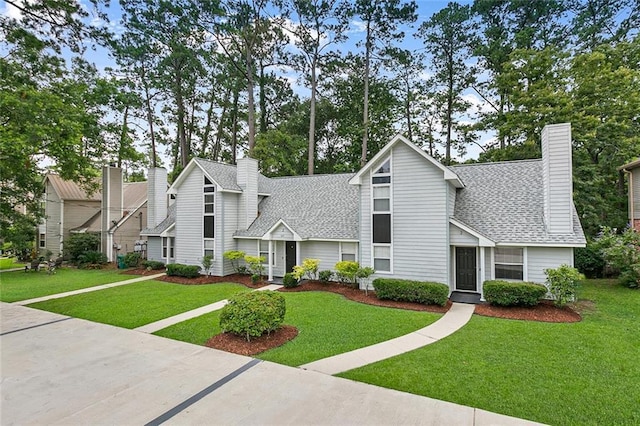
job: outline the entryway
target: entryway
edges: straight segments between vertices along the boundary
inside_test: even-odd
[[[297,258],[297,243],[294,241],[285,241],[285,248],[286,268],[285,272],[293,272],[293,268],[296,264]]]

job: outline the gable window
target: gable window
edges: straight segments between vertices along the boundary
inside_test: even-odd
[[[162,258],[167,258],[167,253],[169,254],[169,258],[171,259],[175,257],[174,254],[174,245],[175,247],[174,238],[172,237],[162,237]]]
[[[269,245],[269,241],[261,240],[259,242],[259,256],[264,257],[265,260],[264,264],[268,266],[268,261],[269,257],[268,255]],[[277,244],[274,242],[273,246],[272,261],[272,265],[275,266],[276,264],[276,248]]]
[[[392,188],[391,175],[391,160],[387,159],[372,175],[371,179],[372,189],[372,246],[374,270],[382,272],[391,272],[391,244],[392,240],[391,199]]]
[[[203,196],[203,255],[214,257],[215,255],[215,186],[205,175],[204,179]]]
[[[340,244],[340,253],[341,261],[357,261],[357,243],[348,243],[344,242]]]
[[[495,247],[495,278],[498,279],[517,280],[522,281],[524,278],[524,252],[523,248],[503,247]]]

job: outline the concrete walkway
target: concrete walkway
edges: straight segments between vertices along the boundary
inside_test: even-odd
[[[288,425],[401,424],[483,426],[488,425],[530,425],[534,423],[469,407],[267,362],[160,337],[2,302],[0,309],[1,380],[2,385],[0,423],[4,425],[21,424],[56,424],[73,425],[96,424],[157,425],[164,424]]]
[[[448,312],[436,322],[414,332],[387,341],[341,354],[319,360],[300,366],[301,369],[312,370],[331,375],[357,368],[417,349],[435,342],[449,335],[463,327],[470,320],[476,305],[457,303],[453,303]]]
[[[153,333],[170,326],[220,309],[221,309],[229,302],[226,299],[198,308],[167,318],[135,328],[134,330],[146,333]],[[281,285],[272,284],[252,291],[277,290],[282,287]]]
[[[24,267],[15,267],[17,268],[13,268],[2,270],[0,270],[0,273],[8,272],[23,271],[24,271]]]
[[[96,291],[114,287],[120,286],[153,279],[158,278],[165,275],[165,272],[153,275],[140,277],[122,281],[100,285],[66,292],[49,295],[31,299],[14,302],[12,304],[21,305],[27,305],[33,303],[66,297],[74,295]]]

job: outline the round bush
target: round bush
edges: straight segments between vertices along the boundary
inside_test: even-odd
[[[536,306],[542,298],[546,295],[547,289],[544,285],[527,282],[513,282],[501,280],[489,280],[484,282],[483,289],[485,299],[492,305],[505,306]]]
[[[220,326],[223,332],[228,332],[245,337],[249,342],[252,337],[258,337],[265,333],[269,333],[279,328],[283,322],[286,311],[285,299],[281,294],[271,291],[258,291],[254,292],[244,293],[237,294],[230,298],[228,303],[222,310],[220,316]]]
[[[295,276],[291,273],[286,273],[283,278],[283,286],[287,288],[290,288],[297,287],[299,283]]]

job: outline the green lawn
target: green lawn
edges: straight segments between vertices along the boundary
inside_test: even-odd
[[[640,424],[640,325],[640,291],[623,288],[608,280],[588,280],[584,285],[579,298],[594,301],[593,310],[583,310],[583,321],[571,324],[555,324],[498,319],[476,316],[461,330],[437,343],[418,350],[341,374],[346,378],[462,404],[554,425],[618,424],[631,425]]]
[[[134,328],[218,301],[225,299],[238,292],[249,291],[246,287],[238,284],[225,283],[205,285],[183,285],[157,281],[145,281],[118,287],[36,303],[29,305],[31,307],[98,322],[105,323],[127,328]]]
[[[260,354],[259,358],[283,364],[295,366],[383,341],[417,330],[437,320],[442,315],[438,314],[377,307],[353,302],[337,294],[321,292],[301,292],[299,293],[283,293],[287,306],[285,322],[298,328],[299,334],[294,340],[282,346]],[[154,334],[202,345],[212,336],[219,333],[219,312],[214,312],[161,330]]]
[[[24,269],[25,263],[14,263],[16,262],[16,258],[10,258],[0,257],[0,270],[3,270],[17,268],[19,267]]]
[[[121,274],[116,270],[81,270],[64,267],[56,270],[55,274],[50,275],[44,270],[37,272],[28,272],[20,271],[0,273],[0,300],[4,302],[11,302],[29,299],[84,288],[136,278],[136,275]]]

